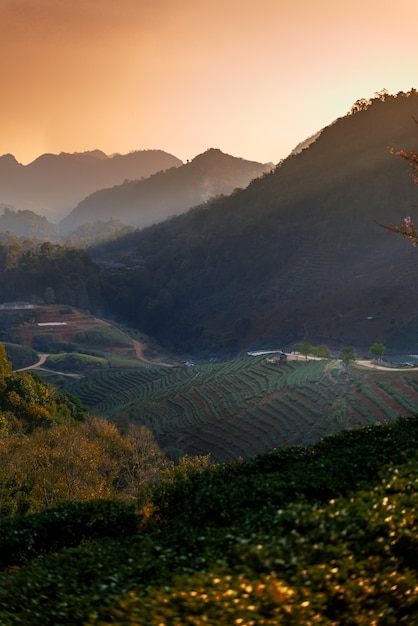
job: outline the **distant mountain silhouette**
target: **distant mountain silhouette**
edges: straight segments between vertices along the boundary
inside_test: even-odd
[[[391,348],[418,352],[418,252],[409,243],[377,226],[374,221],[401,223],[405,215],[414,215],[417,190],[410,179],[406,163],[390,154],[388,147],[415,149],[418,143],[418,93],[414,90],[407,94],[378,97],[324,129],[308,147],[287,158],[271,173],[253,181],[246,189],[198,209],[92,251],[96,259],[123,258],[123,254],[142,259],[142,270],[109,274],[106,297],[112,310],[168,345],[185,351],[215,354],[261,347],[288,347],[301,340],[326,344],[335,349],[344,345],[352,345],[366,353],[373,342],[383,342]]]
[[[56,226],[47,220],[46,216],[41,216],[30,210],[21,210],[15,211],[10,207],[0,204],[0,211],[3,211],[0,215],[0,232],[7,232],[16,236],[43,239],[53,241],[58,238],[58,230]]]
[[[18,209],[28,209],[57,221],[67,214],[78,202],[97,189],[121,183],[127,179],[138,179],[149,176],[161,170],[182,165],[181,161],[174,156],[159,150],[150,150],[138,151],[123,155],[117,154],[110,157],[98,150],[79,153],[44,154],[28,165],[19,164],[14,156],[9,154],[0,157],[0,202]]]
[[[97,191],[86,198],[65,218],[60,223],[60,231],[67,233],[83,223],[109,219],[114,217],[126,224],[143,227],[163,220],[172,215],[183,213],[193,206],[198,205],[218,195],[229,194],[238,187],[246,187],[251,180],[272,169],[273,164],[262,164],[227,155],[217,149],[210,149],[182,166],[159,172],[144,180],[128,181],[109,189]]]

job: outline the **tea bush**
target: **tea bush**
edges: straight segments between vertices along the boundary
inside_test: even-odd
[[[92,506],[90,522],[92,530],[99,516],[97,537],[103,537],[102,523],[114,534],[109,538],[96,538],[86,533],[87,518],[75,534],[89,540],[77,546],[72,526],[67,530],[66,523],[49,526],[51,539],[60,537],[62,549],[44,556],[41,549],[30,554],[37,557],[0,575],[0,623],[5,626],[55,626],[63,623],[77,626],[196,625],[292,625],[407,626],[418,623],[418,456],[417,452],[418,418],[398,420],[394,425],[374,426],[328,438],[311,448],[295,447],[229,465],[188,464],[168,474],[143,513],[147,520],[136,533],[133,515],[129,535],[118,536],[126,522]]]
[[[5,519],[0,522],[0,567],[4,568],[23,563],[41,554],[51,552],[66,547],[76,546],[83,542],[104,537],[121,537],[133,534],[138,530],[138,517],[133,506],[120,501],[104,500],[83,502],[66,502],[32,515]]]

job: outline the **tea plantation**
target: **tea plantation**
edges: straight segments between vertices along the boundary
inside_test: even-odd
[[[418,624],[418,524],[416,516],[418,501],[418,417],[401,418],[390,424],[367,426],[328,437],[312,446],[287,447],[244,461],[208,466],[195,460],[171,468],[155,486],[147,505],[138,511],[120,501],[72,502],[28,516],[4,521],[0,528],[0,623],[4,626],[27,625],[141,626],[184,625],[315,625],[409,625]]]
[[[177,459],[185,454],[204,455],[209,453],[216,462],[231,462],[238,458],[249,459],[258,454],[268,452],[277,447],[312,444],[326,435],[348,428],[353,428],[389,421],[418,412],[418,370],[382,371],[370,368],[344,367],[339,360],[328,359],[303,361],[290,360],[283,364],[272,364],[265,356],[245,357],[222,363],[196,365],[195,367],[104,369],[66,384],[66,390],[79,397],[94,413],[122,426],[133,423],[145,426],[152,431],[162,449],[177,452]]]

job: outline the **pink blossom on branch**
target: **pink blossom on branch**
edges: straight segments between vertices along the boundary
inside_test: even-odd
[[[391,224],[384,224],[376,221],[376,223],[384,228],[388,231],[394,232],[399,234],[403,237],[409,239],[414,247],[418,245],[418,233],[416,229],[416,225],[412,221],[410,217],[406,217],[404,220],[404,225],[398,226]]]
[[[400,226],[397,226],[393,224],[384,224],[376,221],[376,223],[384,228],[388,231],[394,232],[400,234],[401,236],[410,240],[413,246],[417,246],[418,242],[418,233],[415,224],[410,216],[404,217],[404,224]],[[405,150],[401,150],[395,151],[394,147],[388,148],[392,154],[407,161],[412,170],[411,175],[415,184],[418,184],[418,154],[413,151],[406,152]]]
[[[408,152],[402,149],[397,151],[392,147],[390,147],[389,150],[394,155],[407,161],[412,171],[411,175],[415,184],[418,184],[418,154],[412,150]]]

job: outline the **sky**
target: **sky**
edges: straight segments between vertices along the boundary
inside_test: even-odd
[[[251,160],[279,163],[297,144],[348,112],[355,100],[372,97],[383,88],[394,94],[418,87],[418,0],[231,0],[0,0],[0,154],[12,153],[24,165],[43,153],[78,152],[99,149],[109,154],[148,149],[162,149],[185,161],[213,147],[229,154]]]

